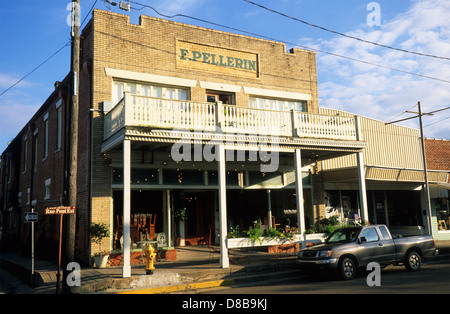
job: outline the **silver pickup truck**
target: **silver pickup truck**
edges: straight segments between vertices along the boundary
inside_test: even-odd
[[[378,262],[380,266],[393,265],[404,265],[408,271],[417,271],[421,269],[422,258],[434,256],[439,254],[432,236],[425,236],[393,237],[388,229],[385,225],[370,225],[368,226],[358,226],[339,229],[334,232],[327,238],[325,242],[302,250],[298,253],[297,262],[303,270],[329,270],[334,271],[344,279],[347,280],[355,278],[358,268],[364,268],[371,262]]]

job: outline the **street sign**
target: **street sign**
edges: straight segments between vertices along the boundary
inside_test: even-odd
[[[75,214],[76,208],[75,210],[75,206],[60,206],[56,207],[49,207],[45,209],[45,213],[46,215],[61,214],[59,215],[68,214]]]
[[[60,271],[61,265],[62,239],[63,217],[63,215],[68,214],[76,214],[76,207],[74,206],[58,206],[56,207],[49,207],[45,209],[45,214],[48,215],[60,215],[60,225],[59,250],[57,280],[57,292],[58,294],[60,290],[59,285],[60,287],[60,275],[61,277]]]
[[[38,213],[36,212],[27,212],[26,211],[24,219],[25,218],[24,222],[29,223],[33,222],[37,222],[38,220]]]

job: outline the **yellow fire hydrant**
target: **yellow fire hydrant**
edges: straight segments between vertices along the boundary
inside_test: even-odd
[[[155,249],[153,248],[151,244],[149,244],[146,248],[145,253],[146,263],[145,267],[147,276],[148,274],[152,275],[154,271],[155,267],[154,266],[154,261],[156,257]]]

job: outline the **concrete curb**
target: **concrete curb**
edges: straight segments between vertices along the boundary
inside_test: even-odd
[[[159,294],[179,292],[185,292],[197,290],[202,289],[206,289],[227,286],[232,286],[254,282],[262,281],[276,277],[281,277],[289,275],[300,274],[300,270],[288,270],[286,271],[278,271],[262,274],[257,274],[246,276],[238,276],[234,278],[230,278],[217,280],[213,280],[201,282],[194,282],[177,285],[169,286],[156,287],[152,287],[140,289],[128,289],[110,292],[113,294]]]

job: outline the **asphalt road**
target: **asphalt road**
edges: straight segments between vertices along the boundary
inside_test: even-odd
[[[423,268],[418,272],[409,272],[403,267],[399,267],[389,266],[381,271],[380,279],[380,286],[368,286],[367,281],[367,277],[371,272],[360,273],[355,280],[347,281],[338,280],[332,277],[311,277],[307,275],[300,275],[289,278],[283,278],[241,286],[226,287],[204,291],[198,290],[196,294],[228,294],[239,295],[257,294],[261,295],[270,294],[450,294],[450,257],[449,259],[430,261],[423,264]]]

